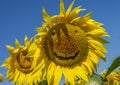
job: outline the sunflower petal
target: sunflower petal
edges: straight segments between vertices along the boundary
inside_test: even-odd
[[[51,84],[54,78],[53,73],[54,75],[54,71],[56,67],[56,65],[52,62],[51,62],[48,68],[47,72],[47,76],[45,77],[47,77],[48,85],[52,85]]]
[[[91,76],[93,72],[94,71],[92,71],[90,63],[87,61],[85,62],[83,62],[83,64],[86,68],[88,71]]]
[[[103,24],[103,23],[98,22],[94,21],[96,20],[90,19],[86,22],[89,24],[91,24],[99,27],[104,25]]]
[[[59,85],[60,79],[61,81],[62,74],[62,70],[60,66],[56,66],[56,68],[54,72],[54,78],[53,85]]]
[[[98,58],[96,54],[91,51],[90,50],[88,54],[92,62],[94,62],[97,66],[98,62]]]
[[[95,40],[88,40],[88,42],[93,48],[98,49],[102,52],[107,52],[107,49],[102,45],[103,44]]]
[[[70,83],[70,85],[75,85],[75,84],[74,80],[75,76],[71,70],[72,69],[64,68],[65,67],[62,68],[65,79],[66,84],[67,83]]]
[[[69,15],[71,11],[74,4],[74,0],[73,0],[71,4],[69,5],[68,9],[65,14],[66,19]]]
[[[95,40],[101,43],[106,44],[108,44],[111,43],[106,40],[100,37],[92,36],[93,37],[89,36],[91,37],[86,37],[90,40]]]
[[[104,36],[111,37],[106,33],[108,32],[106,32],[102,29],[95,29],[95,30],[87,32],[87,35],[91,35],[98,36]]]
[[[92,12],[89,12],[89,13],[83,16],[83,19],[87,21],[91,18],[92,14]]]
[[[19,78],[20,73],[16,70],[14,76],[15,74],[14,79],[14,84]]]
[[[96,50],[92,49],[92,51],[98,55],[98,57],[102,58],[105,62],[106,60],[106,58],[104,53],[99,50]]]
[[[74,69],[74,71],[77,77],[78,76],[81,80],[81,78],[86,81],[88,81],[88,78],[85,71],[79,66],[76,66]]]
[[[42,8],[42,12],[45,23],[46,21],[49,25],[50,24],[51,27],[52,25],[52,21],[50,16],[49,16],[44,8]]]
[[[79,8],[81,7],[79,6],[77,6],[79,7],[74,8],[70,14],[68,19],[66,20],[69,21],[69,22],[77,17],[79,12],[84,9]]]
[[[43,59],[42,59],[39,64],[39,65],[36,66],[33,71],[32,74],[34,74],[39,71],[43,71],[42,70],[45,65],[44,63],[45,63]]]
[[[60,0],[60,15],[63,16],[65,15],[65,11],[64,4],[63,0]]]
[[[33,65],[31,66],[35,67],[37,63],[38,62],[36,62],[38,58],[40,55],[40,49],[38,47],[35,52],[34,57]]]
[[[7,48],[10,54],[12,54],[15,49],[15,48],[9,45],[6,45]]]
[[[36,29],[38,33],[38,35],[43,36],[41,35],[46,35],[47,34],[46,30],[45,32],[43,28],[36,28]]]
[[[24,43],[27,43],[28,42],[28,38],[25,34]]]
[[[21,47],[20,43],[19,43],[18,39],[15,39],[15,43],[17,48]]]

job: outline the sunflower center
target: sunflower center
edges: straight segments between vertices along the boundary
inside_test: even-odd
[[[54,44],[55,48],[55,52],[54,50],[55,53],[54,53],[56,57],[62,60],[74,59],[79,53],[80,52],[77,48],[77,46],[74,42],[74,39],[71,37],[69,37],[69,38],[65,36],[61,36],[60,39],[60,41],[59,42],[55,42]]]
[[[68,66],[79,63],[79,62],[83,60],[82,59],[84,56],[85,58],[88,50],[87,41],[87,40],[85,32],[78,26],[73,25],[69,24],[63,24],[65,25],[61,24],[61,25],[59,24],[54,27],[52,28],[55,28],[50,30],[51,34],[49,32],[46,38],[45,42],[47,42],[47,46],[45,46],[46,53],[48,53],[48,55],[46,56],[51,57],[49,58],[57,64],[64,66]],[[51,39],[50,36],[50,35],[52,35]]]
[[[31,67],[33,59],[32,57],[24,57],[27,55],[27,51],[23,51],[17,56],[16,60],[17,58],[17,62],[19,66],[19,68],[18,69],[25,73],[28,73],[32,71]]]

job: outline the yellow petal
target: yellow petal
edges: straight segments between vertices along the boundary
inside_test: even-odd
[[[14,76],[15,74],[14,79],[14,84],[19,78],[20,73],[17,71],[15,71]]]
[[[54,72],[54,78],[53,85],[59,85],[59,83],[61,79],[62,75],[62,71],[60,66],[57,66]]]
[[[39,27],[40,28],[36,28],[37,31],[40,36],[42,35],[46,35],[47,31],[43,28]]]
[[[39,32],[38,35],[41,36],[46,35],[48,33],[46,32]]]
[[[96,54],[91,51],[89,51],[88,56],[90,57],[91,61],[95,63],[97,66],[98,62],[98,58]]]
[[[107,52],[107,50],[103,45],[103,44],[95,40],[88,40],[88,43],[95,49],[97,49],[101,51],[102,52]]]
[[[71,4],[69,6],[65,14],[66,19],[69,15],[71,11],[74,4],[74,0],[73,0]]]
[[[34,74],[39,71],[42,71],[43,67],[45,67],[45,66],[44,62],[45,64],[44,59],[42,59],[39,63],[34,69],[32,73],[33,74]]]
[[[27,43],[28,42],[28,38],[25,34],[24,43]]]
[[[37,45],[34,43],[32,43],[28,51],[30,54],[30,52],[34,52],[37,48]]]
[[[15,49],[13,52],[13,54],[17,53],[21,50],[19,49]]]
[[[78,16],[78,14],[81,10],[79,5],[78,7],[77,7],[74,9],[73,10],[68,17],[70,18],[67,18],[67,22],[68,20],[69,22]]]
[[[106,40],[100,37],[94,36],[91,37],[90,35],[89,37],[86,37],[90,40],[95,40],[101,43],[106,44],[111,43]]]
[[[17,48],[19,48],[21,46],[18,40],[19,39],[15,39],[15,43]]]
[[[46,21],[49,25],[50,23],[50,26],[52,26],[52,22],[51,18],[47,13],[45,9],[43,7],[42,12],[45,23]]]
[[[63,16],[65,15],[65,11],[64,4],[63,0],[60,0],[60,15]]]
[[[86,81],[88,81],[88,78],[85,71],[79,66],[77,66],[75,67],[73,72],[75,72],[76,76],[78,76],[81,80],[81,78]]]
[[[102,29],[95,29],[95,30],[88,32],[87,31],[87,35],[91,35],[98,36],[104,36],[111,37],[106,33],[108,32],[106,32]]]
[[[28,40],[28,37],[25,35],[24,42],[25,46],[28,47],[29,47],[32,42],[32,37],[29,42]]]
[[[104,25],[103,24],[103,23],[98,22],[94,21],[96,20],[90,19],[86,22],[89,24],[91,24],[99,27]]]
[[[53,74],[54,76],[54,71],[56,67],[57,66],[53,63],[55,62],[51,62],[48,68],[47,72],[47,76],[45,77],[47,77],[48,85],[51,85],[54,78]]]
[[[89,12],[89,13],[83,16],[84,20],[88,21],[91,17],[92,16],[92,12]]]
[[[40,50],[41,49],[37,48],[34,55],[33,54],[34,59],[32,67],[35,67],[37,63],[37,60],[40,55]]]
[[[99,51],[101,50],[96,50],[92,49],[92,51],[98,55],[98,57],[102,58],[105,62],[106,61],[106,57],[103,52]]]
[[[6,45],[7,48],[10,54],[12,54],[15,49],[15,48],[9,45]]]
[[[90,66],[90,64],[87,60],[86,62],[83,62],[83,64],[86,68],[88,71],[91,76],[93,72]]]
[[[65,67],[62,68],[65,79],[66,84],[67,83],[70,83],[70,85],[75,85],[75,84],[74,80],[75,76],[72,71],[73,70],[66,68],[68,67],[64,68]]]
[[[19,85],[23,85],[25,78],[25,74],[21,73],[20,73],[18,81],[17,79],[17,84]]]

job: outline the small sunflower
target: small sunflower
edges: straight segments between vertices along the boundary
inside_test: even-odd
[[[115,72],[112,72],[108,75],[107,75],[106,79],[107,77],[107,82],[103,82],[103,85],[119,85],[120,83],[120,70],[116,70]],[[104,74],[105,73],[101,74],[104,75]]]
[[[84,9],[79,6],[78,6],[72,10],[73,4],[74,6],[74,1],[71,3],[67,10],[65,10],[63,0],[60,0],[60,13],[59,15],[49,16],[44,8],[42,10],[43,17],[45,22],[42,23],[42,27],[40,27],[36,29],[38,33],[39,34],[35,35],[35,42],[32,47],[36,47],[38,50],[38,48],[42,51],[36,50],[39,55],[40,55],[38,58],[38,64],[37,68],[41,68],[42,65],[46,66],[42,68],[46,69],[43,71],[46,72],[46,78],[48,82],[48,85],[58,85],[61,79],[62,75],[64,75],[66,84],[70,84],[72,85],[76,84],[73,82],[77,79],[81,80],[88,81],[88,75],[92,75],[92,74],[96,67],[99,61],[98,60],[99,57],[103,59],[104,60],[106,60],[106,58],[104,54],[104,52],[107,52],[106,48],[102,45],[109,42],[102,38],[104,36],[109,36],[105,31],[105,29],[101,26],[104,24],[94,21],[96,20],[91,19],[92,12],[91,14],[91,12],[83,16],[78,17],[78,13]]]
[[[4,75],[0,74],[0,82],[3,82],[3,76]]]
[[[32,54],[29,50],[30,47],[32,43],[32,37],[29,42],[27,36],[25,36],[24,41],[25,46],[20,45],[19,41],[16,38],[15,45],[16,43],[16,48],[13,47],[9,45],[6,46],[10,54],[10,55],[5,61],[2,65],[2,66],[7,68],[8,70],[6,76],[7,79],[11,81],[13,82],[11,83],[16,83],[18,85],[34,85],[32,84],[38,85],[38,82],[40,82],[40,80],[42,73],[40,70],[35,73],[35,72],[33,73],[35,66],[34,62],[35,63],[34,53],[32,51]]]

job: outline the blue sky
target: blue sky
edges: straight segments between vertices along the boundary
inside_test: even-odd
[[[0,0],[0,65],[2,64],[5,59],[6,58],[10,55],[9,54],[5,46],[7,44],[14,46],[14,42],[15,38],[19,38],[18,39],[22,44],[23,42],[24,37],[26,34],[29,38],[33,36],[36,32],[35,28],[41,26],[41,22],[43,21],[41,10],[44,6],[49,14],[50,15],[54,15],[59,13],[59,0],[18,0]],[[83,15],[87,13],[92,11],[93,13],[92,18],[97,21],[104,23],[104,26],[102,27],[106,28],[106,31],[110,34],[111,38],[105,38],[111,43],[106,45],[105,45],[108,50],[108,53],[106,53],[107,59],[107,61],[105,62],[101,60],[98,68],[98,73],[100,72],[107,67],[108,67],[115,57],[120,55],[120,32],[120,0],[75,0],[75,4],[74,7],[80,5],[84,8],[88,9],[87,10],[83,12],[80,13],[80,15]],[[68,7],[72,0],[64,0],[65,5],[66,9]],[[5,75],[6,69],[0,68],[0,73],[4,74],[4,79],[5,77]],[[12,85],[7,81],[5,80],[4,82],[0,83],[0,85]]]

